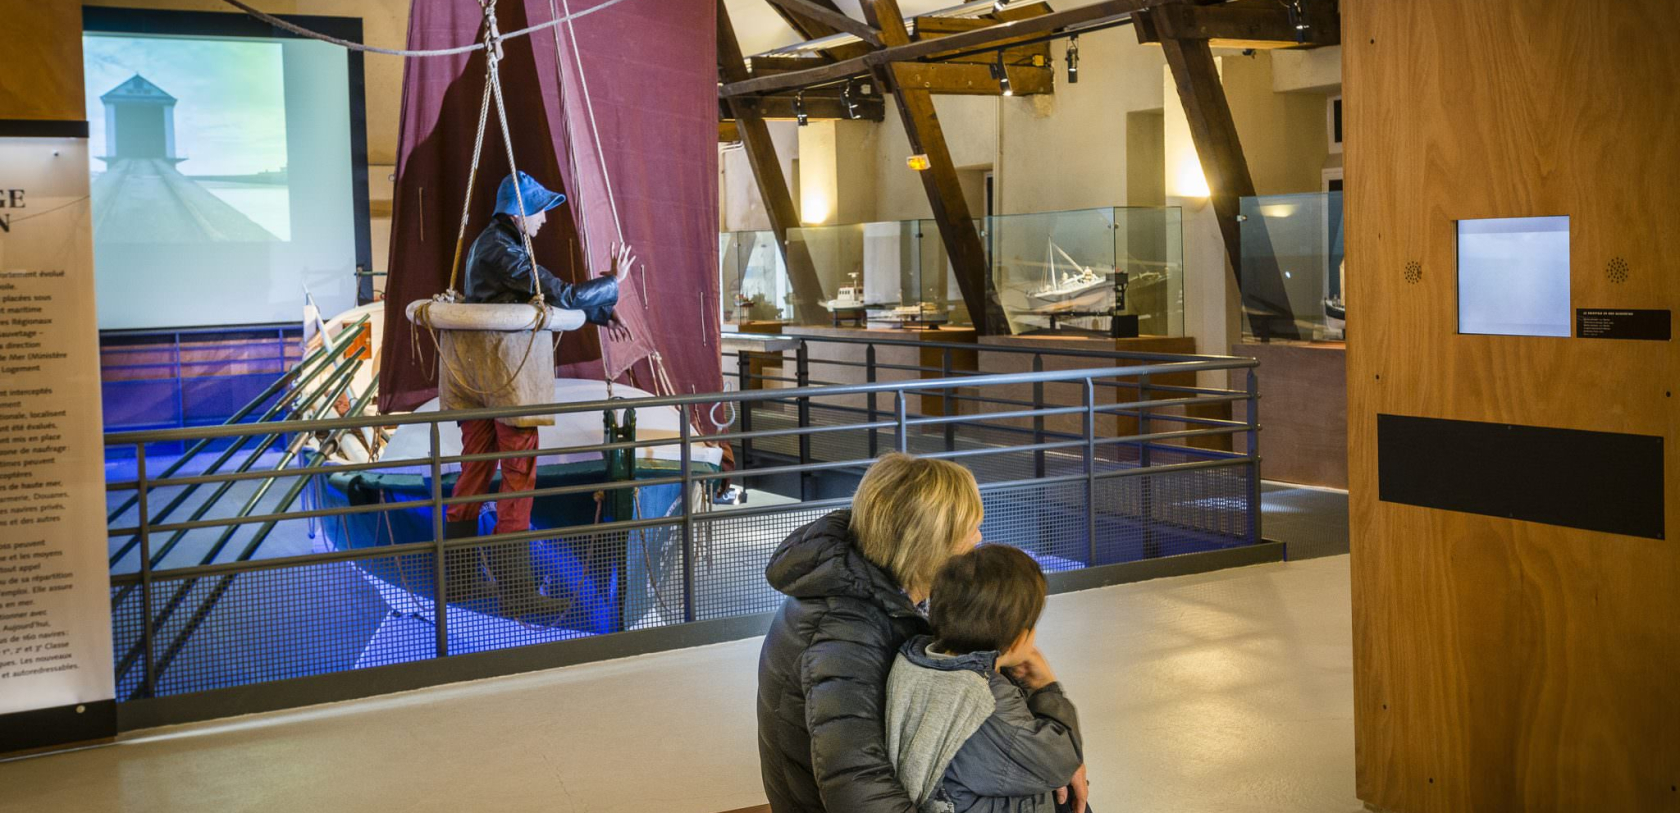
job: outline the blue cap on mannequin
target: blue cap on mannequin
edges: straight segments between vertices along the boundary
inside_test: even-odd
[[[523,201],[524,214],[530,215],[547,211],[566,202],[566,195],[548,189],[524,171],[517,172],[518,197],[515,193],[515,175],[511,174],[503,179],[498,188],[494,212],[511,216],[520,214],[520,197]]]

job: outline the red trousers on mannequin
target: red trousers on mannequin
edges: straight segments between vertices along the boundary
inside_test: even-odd
[[[483,495],[488,492],[489,485],[499,464],[502,474],[501,493],[533,490],[535,486],[536,461],[533,456],[498,460],[464,462],[452,493],[454,497]],[[534,427],[513,427],[494,420],[460,421],[464,454],[499,452],[530,451],[538,448],[538,429]],[[529,531],[533,498],[526,498],[496,500],[497,514],[496,534]],[[478,518],[483,503],[452,504],[447,510],[447,519],[453,523]]]

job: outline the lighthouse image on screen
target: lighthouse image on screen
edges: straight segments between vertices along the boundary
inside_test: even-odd
[[[348,95],[343,51],[318,43],[264,39],[117,35],[84,34],[85,87],[89,122],[90,168],[99,323],[102,329],[159,328],[292,322],[299,318],[305,289],[326,307],[353,304],[355,242]]]

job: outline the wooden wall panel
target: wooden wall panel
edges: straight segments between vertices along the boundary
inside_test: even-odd
[[[1573,306],[1680,309],[1680,49],[1680,5],[1668,0],[1342,0],[1350,281],[1349,414],[1358,794],[1365,802],[1394,811],[1680,810],[1680,553],[1673,538],[1680,530],[1680,349],[1676,343],[1457,335],[1455,219],[1502,216],[1570,215]],[[1378,502],[1376,420],[1378,412],[1663,436],[1669,540],[1648,540]],[[1605,269],[1618,256],[1633,270],[1626,282],[1614,282]],[[1422,275],[1410,283],[1404,269],[1415,261]]]
[[[86,118],[83,83],[81,35],[82,25],[80,4],[66,0],[37,0],[33,2],[6,3],[0,14],[0,75],[0,119],[63,120],[78,121]]]

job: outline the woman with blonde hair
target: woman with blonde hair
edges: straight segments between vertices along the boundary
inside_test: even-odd
[[[770,584],[788,597],[772,623],[760,655],[757,717],[762,779],[774,813],[805,811],[879,811],[911,813],[918,808],[896,777],[885,745],[884,687],[897,650],[908,637],[929,632],[920,606],[929,594],[935,574],[947,560],[978,545],[983,509],[974,476],[958,464],[894,453],[880,458],[863,477],[849,510],[836,511],[794,532],[777,548],[765,573]]]

